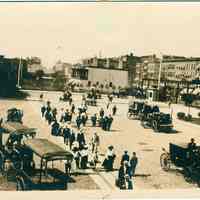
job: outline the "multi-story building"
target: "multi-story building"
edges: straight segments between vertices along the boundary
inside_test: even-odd
[[[200,60],[200,58],[183,58],[181,59],[173,59],[163,60],[162,66],[163,68],[163,72],[165,75],[165,79],[167,80],[180,81],[184,80],[187,81],[191,81],[195,79],[199,76]]]
[[[117,87],[127,87],[128,85],[128,72],[127,70],[119,69],[104,68],[96,67],[89,67],[91,66],[86,67],[78,65],[77,65],[72,68],[72,78],[80,80],[83,85],[83,86],[87,86],[90,81],[91,86],[92,85],[94,84],[99,85],[103,84],[104,85],[111,85]]]
[[[191,81],[199,77],[200,75],[200,58],[190,58],[175,56],[163,56],[162,60],[161,60],[154,55],[152,56],[145,56],[141,57],[141,61],[140,62],[136,64],[136,68],[135,81],[136,85],[142,85],[156,87],[158,83],[158,79],[160,78],[161,83],[168,84],[184,81]],[[160,72],[160,76],[159,78],[159,74]]]
[[[149,86],[156,87],[158,80],[160,64],[160,60],[154,55],[147,55],[149,56],[144,56],[140,57],[140,63],[139,61],[136,65],[136,69],[135,74],[132,75],[136,78],[134,78],[134,82],[136,86]]]
[[[122,87],[126,87],[131,85],[133,84],[134,76],[136,69],[136,64],[140,59],[141,58],[135,56],[131,53],[130,55],[125,55],[117,57],[105,58],[99,58],[95,57],[91,58],[83,59],[80,65],[79,66],[77,65],[73,67],[73,77],[78,77],[82,79],[87,79],[92,80],[99,79],[99,81],[104,82],[102,81],[112,82],[116,82],[116,84]],[[121,80],[121,78],[126,80],[117,83],[117,79]],[[98,70],[99,74],[94,75]],[[117,76],[121,74],[121,77]],[[115,71],[115,76],[114,74]]]
[[[53,72],[58,74],[66,78],[66,79],[70,79],[71,78],[72,70],[72,64],[59,61],[53,66]]]
[[[27,72],[31,74],[34,74],[38,71],[43,71],[43,67],[41,63],[41,59],[37,57],[31,57],[26,59],[27,61]]]

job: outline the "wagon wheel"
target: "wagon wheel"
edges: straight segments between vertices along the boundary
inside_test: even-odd
[[[21,177],[17,177],[16,182],[16,190],[18,191],[22,191],[26,190],[26,187],[24,179]]]
[[[5,170],[5,158],[3,154],[4,153],[0,151],[0,170],[3,174]]]
[[[199,188],[200,186],[200,180],[197,180],[196,182],[198,186]]]
[[[154,120],[152,123],[153,130],[156,132],[159,132],[158,124],[157,121]]]
[[[166,131],[167,133],[171,133],[172,132],[172,128],[170,127],[166,127]]]
[[[169,171],[171,163],[169,155],[169,153],[162,153],[160,157],[160,162],[161,168],[165,171]]]
[[[132,113],[131,112],[127,112],[127,115],[128,119],[132,119],[131,116],[132,118]]]
[[[187,168],[184,168],[184,180],[185,178],[186,182],[191,183],[193,182],[192,177],[192,172],[190,168],[189,167],[185,167]]]
[[[23,165],[22,162],[23,161],[13,161],[13,167],[16,169],[21,169]]]

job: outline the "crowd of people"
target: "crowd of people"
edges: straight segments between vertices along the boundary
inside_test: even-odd
[[[84,97],[83,96],[81,105],[76,107],[71,102],[66,109],[61,108],[60,112],[57,108],[53,108],[50,101],[41,106],[41,114],[51,128],[51,134],[54,136],[62,136],[64,143],[73,154],[74,158],[72,163],[75,163],[67,166],[69,172],[72,168],[76,170],[80,169],[95,168],[99,162],[99,155],[100,137],[95,130],[90,140],[86,141],[85,135],[86,131],[85,127],[86,127],[90,119],[92,127],[101,127],[105,131],[110,131],[114,119],[113,118],[117,112],[117,108],[115,104],[112,108],[111,113],[108,113],[108,109],[111,105],[112,101],[112,97],[108,98],[107,110],[100,108],[99,112],[92,114],[89,119],[87,109],[88,111],[88,105],[87,105]],[[127,151],[122,157],[121,165],[119,169],[118,181],[120,189],[131,189],[131,187],[125,187],[129,176],[129,183],[134,175],[137,162],[136,156],[135,152],[130,160]],[[114,170],[114,162],[116,158],[116,154],[114,152],[114,146],[110,145],[107,149],[105,157],[101,165],[107,172]]]

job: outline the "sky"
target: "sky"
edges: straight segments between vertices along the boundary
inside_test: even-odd
[[[68,2],[62,3],[57,3],[0,3],[0,53],[8,57],[19,57],[36,56],[41,57],[44,67],[50,67],[58,60],[74,63],[83,58],[97,56],[100,54],[104,57],[125,55],[131,52],[137,56],[152,54],[157,54],[161,53],[164,54],[190,56],[200,56],[200,3],[187,4],[177,3],[168,4],[162,3],[113,3],[109,2],[89,3],[72,3]]]

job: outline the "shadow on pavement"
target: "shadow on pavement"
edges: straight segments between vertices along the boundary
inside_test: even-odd
[[[121,132],[121,130],[111,129],[113,130],[108,131],[111,132]]]
[[[118,169],[114,169],[111,171],[107,171],[106,169],[102,168],[98,168],[94,170],[97,172],[112,172],[120,170]]]
[[[135,174],[134,177],[146,177],[144,178],[151,176],[151,174]]]

